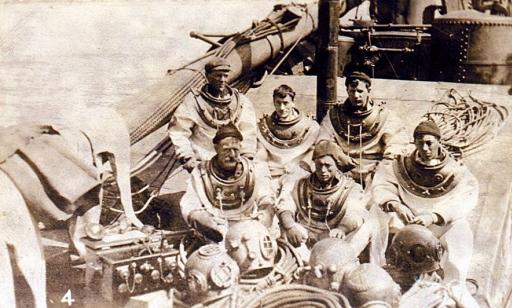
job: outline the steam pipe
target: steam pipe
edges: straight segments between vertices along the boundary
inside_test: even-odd
[[[320,0],[318,4],[318,30],[319,42],[317,48],[317,53],[316,58],[318,71],[317,76],[317,109],[316,114],[318,122],[321,122],[327,112],[337,101],[337,86],[338,64],[338,37],[339,25],[340,5],[339,0]]]

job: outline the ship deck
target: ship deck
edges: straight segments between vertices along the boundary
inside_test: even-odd
[[[510,307],[512,303],[511,295],[512,287],[512,245],[510,241],[512,237],[512,166],[510,162],[512,155],[512,126],[509,118],[495,139],[488,143],[483,151],[462,159],[479,181],[480,187],[479,203],[469,218],[474,234],[474,249],[471,268],[468,278],[475,279],[479,287],[477,296],[483,307]],[[412,143],[412,133],[415,127],[427,110],[448,91],[453,88],[463,95],[469,92],[476,98],[505,106],[512,112],[512,96],[508,95],[509,86],[416,81],[373,79],[371,95],[377,102],[384,101],[389,109],[396,114],[410,133]],[[308,76],[272,76],[259,88],[250,90],[248,96],[256,107],[259,114],[272,112],[272,90],[281,84],[287,84],[297,91],[296,101],[298,108],[314,115],[316,108],[316,78]],[[346,97],[344,79],[338,78],[338,100],[343,101]]]
[[[479,286],[477,298],[483,307],[507,307],[511,304],[512,274],[512,246],[509,241],[512,236],[512,167],[509,162],[512,155],[512,125],[506,122],[496,138],[486,145],[486,150],[462,159],[479,180],[480,188],[479,203],[469,218],[473,229],[475,242],[471,269],[468,277],[475,280]],[[504,86],[415,81],[374,79],[372,86],[372,96],[377,102],[383,101],[390,110],[397,114],[412,137],[412,131],[424,113],[450,89],[455,89],[462,94],[466,94],[469,90],[473,96],[479,99],[503,105],[512,111],[512,98],[508,93],[509,87]],[[309,76],[270,76],[261,87],[250,90],[247,95],[255,106],[258,117],[273,110],[272,99],[272,90],[281,84],[287,84],[297,91],[296,101],[298,108],[309,114],[314,114],[316,109],[316,78]],[[47,256],[52,256],[49,266],[49,279],[63,275],[70,275],[75,282],[72,287],[79,287],[80,274],[76,272],[66,272],[61,265],[66,256],[58,253],[66,249],[64,245],[47,250]],[[133,161],[139,159],[161,140],[167,136],[165,126],[135,145],[132,149]],[[70,284],[53,286],[57,292],[48,294],[51,300],[58,301]],[[344,79],[338,78],[338,97],[341,102],[346,98]],[[55,232],[45,237],[62,241],[67,237]],[[103,301],[96,297],[96,301],[87,300],[88,304],[102,307]],[[46,239],[47,244],[53,245],[59,243]]]

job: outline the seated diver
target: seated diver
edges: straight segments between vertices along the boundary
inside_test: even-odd
[[[297,180],[293,188],[281,196],[277,206],[278,217],[288,240],[293,246],[298,246],[304,243],[309,247],[322,238],[329,237],[343,238],[359,228],[365,220],[367,213],[363,199],[363,191],[360,185],[342,172],[344,167],[338,158],[341,152],[340,148],[332,142],[324,140],[318,143],[315,147],[313,154],[313,158],[315,165],[315,172]]]
[[[216,154],[212,159],[203,161],[192,171],[191,178],[188,184],[186,192],[180,203],[181,210],[183,217],[190,226],[209,239],[218,242],[223,240],[229,225],[237,221],[248,219],[256,219],[260,221],[268,228],[272,222],[274,210],[274,196],[270,183],[270,176],[267,166],[262,162],[252,161],[244,157],[240,153],[243,136],[234,124],[230,123],[219,128],[213,140]]]

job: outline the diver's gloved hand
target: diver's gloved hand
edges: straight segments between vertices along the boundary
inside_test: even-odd
[[[337,157],[336,155],[336,160],[338,167],[342,172],[346,172],[350,171],[355,168],[359,165],[357,161],[353,158],[346,154],[341,151],[339,151]]]
[[[285,210],[278,214],[279,220],[281,224],[285,231],[288,242],[295,247],[300,247],[301,243],[305,243],[308,237],[308,231],[304,227],[299,224],[295,222],[294,216],[292,212],[287,210]]]
[[[187,172],[191,173],[194,168],[195,168],[197,164],[197,160],[193,157],[182,160],[184,161],[183,162],[183,167]]]
[[[297,223],[296,223],[292,225],[292,227],[286,230],[286,233],[288,241],[295,247],[299,247],[302,243],[305,243],[308,238],[308,231],[301,225]]]
[[[215,242],[221,242],[224,238],[227,231],[227,227],[226,223],[222,220],[218,219],[211,214],[204,210],[198,210],[190,213],[188,217],[189,224],[197,231],[207,238]]]
[[[344,230],[341,228],[335,228],[329,231],[329,237],[342,239],[344,238],[346,234]]]

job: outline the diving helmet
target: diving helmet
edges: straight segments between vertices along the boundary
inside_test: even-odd
[[[406,226],[396,234],[390,247],[389,263],[394,266],[402,270],[412,274],[418,274],[432,272],[440,269],[440,260],[445,250],[440,241],[429,229],[420,225],[412,224]]]
[[[186,263],[185,270],[188,292],[188,298],[191,304],[202,302],[213,297],[221,295],[225,293],[237,284],[239,276],[239,268],[235,261],[229,256],[221,245],[217,244],[209,244],[199,248],[189,257]]]
[[[275,258],[278,250],[276,241],[271,237],[268,229],[260,222],[256,220],[242,220],[230,226],[225,239],[225,245],[227,252],[237,263],[243,276],[262,276],[271,271],[273,267]]]
[[[345,274],[344,280],[340,292],[347,297],[352,305],[356,307],[383,307],[387,305],[389,307],[396,307],[400,298],[400,289],[399,285],[395,283],[390,275],[382,268],[375,264],[365,263],[358,266]]]
[[[355,252],[351,246],[344,240],[336,238],[324,238],[316,243],[312,248],[309,262],[311,269],[305,276],[305,284],[311,285],[317,287],[328,290],[338,291],[344,275],[347,271],[355,267],[360,263]]]

